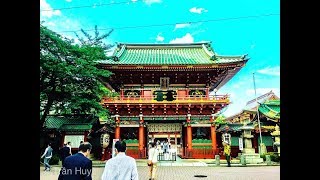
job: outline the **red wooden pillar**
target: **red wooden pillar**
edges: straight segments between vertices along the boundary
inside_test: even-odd
[[[188,151],[191,151],[192,149],[192,133],[191,122],[190,120],[191,114],[188,114],[187,117],[187,141]]]
[[[189,97],[189,89],[186,89],[186,97]]]
[[[121,87],[120,92],[120,100],[123,100],[124,96],[124,91]]]
[[[86,131],[84,133],[84,142],[87,142],[87,137],[89,133],[90,132]],[[90,131],[91,131],[91,130],[90,129]]]
[[[192,130],[190,125],[188,125],[187,128],[187,138],[188,150],[191,150],[192,148]]]
[[[144,123],[143,116],[142,114],[138,115],[140,116],[139,135],[139,150],[143,150],[144,144],[144,128],[143,121]]]
[[[60,147],[63,147],[65,145],[63,144],[68,142],[65,142],[64,143],[65,135],[67,133],[63,132],[61,134],[61,143]]]
[[[115,134],[115,139],[120,139],[120,120],[119,115],[115,115],[116,121],[115,119],[116,123]]]
[[[144,89],[142,88],[140,92],[141,96],[140,94],[140,99],[142,99],[143,98],[144,100]]]
[[[206,88],[206,99],[209,100],[209,88]]]
[[[259,153],[259,146],[258,143],[259,145],[258,141],[258,137],[256,133],[255,132],[254,130],[253,133],[254,136],[253,141],[253,146],[255,150],[255,153]]]
[[[210,119],[211,125],[211,133],[212,147],[213,152],[214,156],[217,152],[216,153],[217,148],[216,141],[216,131],[215,131],[216,129],[214,124],[213,123],[213,117],[212,115]]]

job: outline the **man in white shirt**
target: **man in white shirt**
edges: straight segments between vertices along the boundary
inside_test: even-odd
[[[123,141],[117,141],[115,144],[115,150],[116,156],[112,158],[107,161],[105,166],[104,171],[101,177],[101,180],[138,180],[138,173],[135,159],[125,154],[126,148],[126,143]]]
[[[159,151],[156,147],[156,143],[152,142],[151,144],[150,142],[151,147],[148,152],[148,160],[151,160],[152,162],[152,163],[149,167],[149,180],[154,180],[154,179],[156,175],[157,166]]]
[[[67,144],[67,148],[68,146],[70,151],[69,154],[72,155],[71,147],[72,149],[71,144],[71,142],[68,142]]]

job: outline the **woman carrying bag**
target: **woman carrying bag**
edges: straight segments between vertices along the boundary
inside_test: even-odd
[[[149,180],[154,180],[156,175],[157,163],[158,162],[157,158],[159,154],[159,152],[156,148],[156,144],[157,143],[153,142],[149,144],[151,145],[151,147],[148,152],[148,158],[149,174]]]

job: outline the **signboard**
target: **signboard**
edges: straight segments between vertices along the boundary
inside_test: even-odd
[[[84,141],[84,135],[65,135],[64,139],[64,143],[71,142],[71,148],[79,148],[80,142],[83,141]]]
[[[112,146],[112,158],[115,157],[115,143],[120,140],[118,139],[113,139]]]
[[[243,150],[243,139],[241,138],[239,138],[239,150]]]

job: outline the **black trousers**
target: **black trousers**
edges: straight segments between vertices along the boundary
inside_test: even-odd
[[[229,167],[231,166],[230,163],[230,155],[226,155],[226,159]]]

